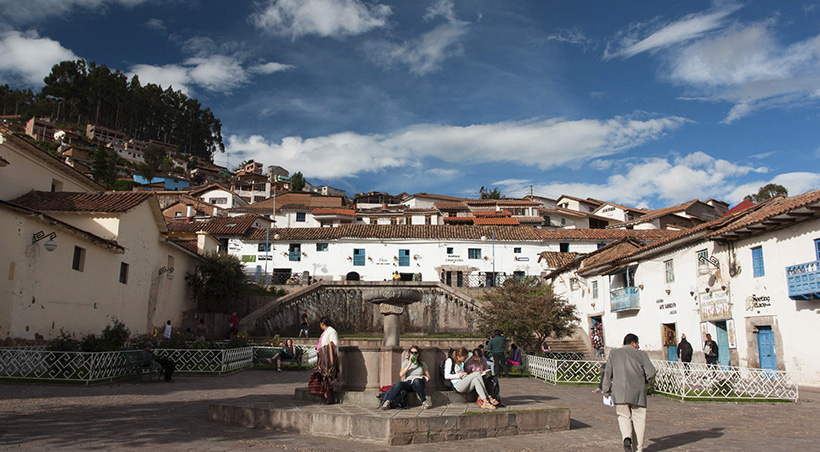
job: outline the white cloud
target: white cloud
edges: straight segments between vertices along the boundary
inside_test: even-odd
[[[152,18],[145,22],[145,26],[150,29],[157,32],[166,32],[166,26],[164,22],[160,19]]]
[[[211,92],[228,92],[250,82],[250,74],[269,74],[289,69],[295,67],[290,65],[272,62],[246,67],[240,57],[220,55],[190,57],[179,64],[174,64],[159,66],[140,64],[132,66],[129,72],[129,77],[135,74],[139,76],[141,83],[154,83],[165,88],[172,86],[177,90],[187,93],[191,93],[195,87],[204,89]]]
[[[34,30],[23,33],[16,31],[12,31],[0,34],[0,83],[21,84],[25,86],[36,88],[43,86],[43,78],[49,74],[53,65],[65,60],[75,60],[80,58],[71,51],[63,47],[59,42],[46,38],[41,38]]]
[[[408,66],[412,74],[423,75],[438,70],[446,59],[463,53],[461,39],[466,35],[468,24],[457,19],[452,0],[440,0],[427,8],[424,19],[429,21],[442,16],[447,22],[436,27],[432,30],[421,35],[417,38],[408,40],[402,43],[397,43],[384,40],[367,42],[364,47],[367,56],[378,65],[389,68],[396,64]]]
[[[688,121],[679,117],[666,117],[641,120],[622,117],[607,120],[568,120],[558,119],[495,123],[466,126],[420,125],[389,135],[362,135],[349,132],[314,138],[287,137],[280,143],[267,142],[263,137],[255,135],[249,137],[229,136],[227,148],[231,154],[263,161],[276,161],[284,167],[304,168],[305,176],[333,179],[372,171],[376,172],[407,165],[417,165],[426,158],[434,158],[455,164],[505,162],[546,169],[584,161],[620,152],[660,138]]]
[[[292,65],[273,62],[269,62],[249,67],[248,70],[253,73],[264,74],[272,74],[272,73],[284,71],[295,68],[296,67]]]
[[[565,194],[583,197],[594,197],[637,207],[651,205],[656,198],[664,205],[674,204],[695,198],[706,199],[712,197],[734,202],[738,179],[753,173],[765,173],[766,169],[736,164],[722,159],[715,158],[703,152],[695,152],[684,156],[675,155],[665,158],[649,158],[625,164],[613,163],[611,170],[611,174],[603,184],[585,183],[569,183],[555,182],[547,184],[537,184],[533,187],[534,193],[554,197]],[[522,196],[529,193],[529,187],[523,187],[517,181],[501,190],[509,196]]]
[[[0,0],[0,16],[18,24],[36,22],[51,16],[66,16],[78,9],[91,10],[100,13],[105,13],[110,5],[118,5],[128,7],[136,6],[152,0],[21,0]]]
[[[256,27],[274,35],[289,36],[294,39],[308,35],[338,38],[366,33],[373,29],[387,26],[392,10],[388,5],[374,5],[358,0],[269,0],[263,4],[249,17],[249,21]]]
[[[460,171],[450,168],[432,168],[425,171],[430,175],[450,177],[460,174]]]
[[[820,83],[820,35],[788,45],[781,44],[774,38],[770,24],[755,24],[744,27],[733,28],[716,37],[700,40],[669,56],[667,79],[687,87],[706,100],[733,103],[732,107],[723,122],[730,123],[759,110],[816,101]]]
[[[666,48],[702,37],[712,31],[724,27],[726,18],[737,10],[736,6],[707,13],[691,14],[675,22],[664,24],[638,24],[631,26],[628,30],[620,32],[616,37],[615,42],[610,44],[605,52],[604,59],[619,57],[628,58],[644,52],[651,52]],[[641,39],[639,35],[647,35]],[[614,50],[609,49],[614,46]]]
[[[438,70],[443,62],[450,57],[461,55],[463,51],[460,41],[467,31],[465,23],[447,23],[439,26],[415,39],[399,44],[383,41],[371,42],[365,45],[365,49],[370,59],[381,66],[389,68],[396,64],[407,65],[412,73],[422,75]]]
[[[537,40],[539,43],[543,43],[553,41],[572,44],[581,46],[585,49],[592,44],[592,40],[585,35],[582,30],[576,28],[572,29],[559,29],[554,33]]]

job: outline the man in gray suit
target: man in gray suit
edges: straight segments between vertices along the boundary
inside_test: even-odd
[[[639,340],[635,334],[630,333],[625,336],[622,348],[611,351],[607,361],[602,386],[602,393],[606,396],[611,395],[616,408],[617,415],[625,452],[632,452],[633,439],[633,428],[637,452],[642,452],[644,445],[645,422],[646,412],[646,384],[654,378],[656,371],[647,354],[639,349]]]

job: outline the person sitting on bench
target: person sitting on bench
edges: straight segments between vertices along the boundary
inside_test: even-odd
[[[281,359],[289,360],[298,359],[300,356],[300,350],[296,349],[292,340],[287,338],[283,349],[272,357],[265,360],[269,363],[273,363],[275,359],[277,366],[277,371],[281,371]]]
[[[174,361],[157,355],[152,352],[152,343],[146,343],[142,353],[143,367],[155,366],[155,363],[162,367],[164,372],[164,378],[166,382],[173,382],[172,377],[176,365]]]

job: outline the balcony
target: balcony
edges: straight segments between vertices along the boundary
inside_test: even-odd
[[[801,300],[820,299],[820,260],[786,267],[789,297],[796,300]]]
[[[640,299],[638,287],[629,287],[614,289],[610,291],[611,307],[611,312],[620,312],[640,309]]]
[[[289,261],[294,262],[299,262],[301,259],[301,252],[299,251],[292,251],[288,252]]]

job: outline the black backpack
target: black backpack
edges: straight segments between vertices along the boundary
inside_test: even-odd
[[[451,380],[445,378],[446,373],[445,372],[445,365],[447,361],[446,359],[440,363],[439,368],[439,378],[445,390],[454,390],[454,388]],[[454,372],[455,366],[455,362],[450,358],[451,362],[451,366],[450,373]]]
[[[396,400],[391,401],[391,408],[398,408],[402,409],[407,407],[407,396],[408,394],[406,390],[402,389],[399,394]],[[380,391],[377,397],[379,401],[380,406],[384,401],[388,391]]]

